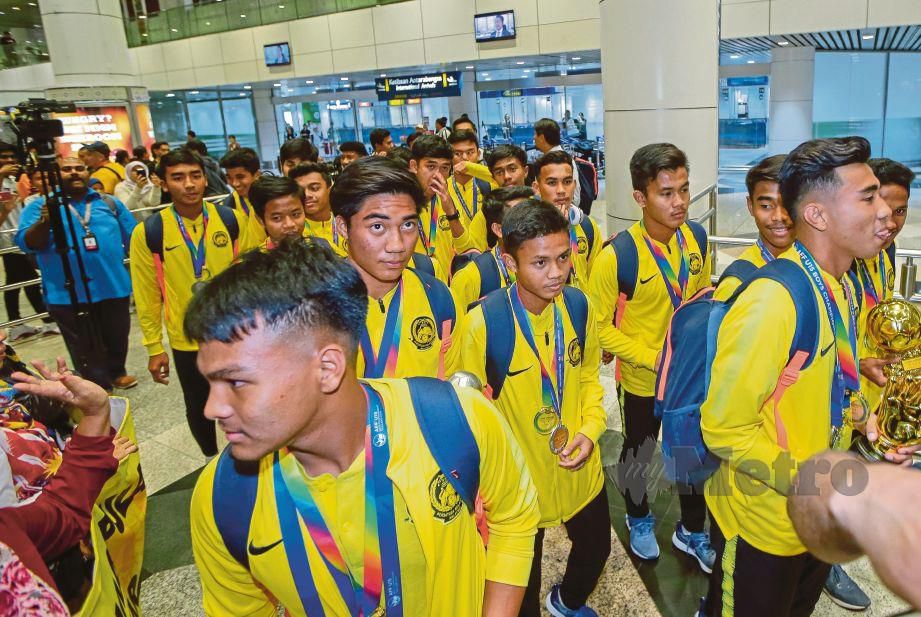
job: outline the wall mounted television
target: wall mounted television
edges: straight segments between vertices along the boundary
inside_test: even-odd
[[[264,45],[264,57],[266,66],[282,66],[291,64],[291,56],[290,47],[288,42],[279,43]]]
[[[474,15],[474,30],[476,42],[485,42],[512,39],[516,38],[516,28],[514,10],[507,10],[478,14]]]

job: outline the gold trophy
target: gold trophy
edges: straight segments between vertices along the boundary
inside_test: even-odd
[[[877,410],[879,435],[875,442],[869,442],[866,437],[861,437],[857,444],[859,450],[866,459],[876,461],[883,460],[885,453],[900,447],[921,444],[921,312],[909,302],[899,299],[890,299],[880,303],[868,312],[866,326],[867,348],[879,351],[883,357],[900,357],[899,361],[884,367],[883,371],[888,380]]]

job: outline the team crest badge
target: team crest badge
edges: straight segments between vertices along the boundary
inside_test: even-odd
[[[455,519],[461,511],[463,504],[460,498],[448,480],[443,472],[439,471],[433,478],[429,485],[429,492],[430,502],[433,512],[435,518],[446,524]]]
[[[432,347],[434,341],[437,333],[435,323],[431,317],[423,316],[415,319],[411,324],[410,333],[411,339],[414,345],[420,350],[426,350]]]
[[[586,238],[581,236],[577,238],[578,254],[585,254],[588,249],[588,243]]]
[[[691,274],[696,275],[700,273],[702,269],[702,261],[701,256],[697,253],[692,253],[689,258],[689,268]]]
[[[229,238],[227,234],[223,231],[216,231],[212,236],[212,241],[214,245],[220,248],[226,247],[229,242]]]
[[[441,215],[438,219],[438,226],[441,231],[450,231],[450,223],[445,215]]]
[[[582,359],[582,351],[581,346],[577,338],[573,338],[570,342],[567,349],[568,360],[570,365],[574,367],[581,363]]]

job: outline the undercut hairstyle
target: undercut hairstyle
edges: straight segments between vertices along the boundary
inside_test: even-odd
[[[766,158],[750,169],[746,175],[745,182],[749,196],[753,196],[756,185],[760,182],[764,182],[777,183],[780,170],[786,158],[785,154],[780,154]]]
[[[420,136],[413,141],[411,151],[413,160],[420,161],[425,158],[453,160],[453,151],[447,141],[441,137],[433,134],[420,135]]]
[[[575,175],[575,169],[572,157],[569,153],[559,150],[546,152],[533,163],[533,171],[535,178],[540,178],[541,171],[543,167],[551,165],[569,165]]]
[[[184,164],[195,165],[199,166],[204,173],[204,163],[201,157],[195,151],[185,148],[178,148],[172,150],[161,157],[158,163],[156,172],[157,176],[165,180],[167,177],[168,168]]]
[[[157,141],[153,143],[151,147],[151,151],[154,151],[164,145],[169,146],[169,143],[166,141]]]
[[[192,138],[181,147],[195,152],[201,156],[205,156],[208,154],[208,150],[206,144],[202,141],[196,138]]]
[[[369,140],[372,146],[375,147],[383,144],[386,140],[391,134],[389,130],[382,128],[376,128],[371,130],[369,136]]]
[[[897,185],[903,187],[910,196],[910,191],[911,185],[915,177],[915,173],[905,165],[891,159],[885,158],[873,158],[867,162],[882,186],[887,185]]]
[[[257,173],[260,168],[260,162],[258,154],[251,148],[245,147],[229,151],[220,159],[220,166],[225,169],[243,168],[251,174]]]
[[[506,158],[514,158],[518,160],[523,167],[527,166],[527,156],[524,150],[517,146],[510,144],[502,144],[486,152],[485,159],[488,168],[492,170],[497,163]]]
[[[412,154],[410,149],[404,146],[398,146],[393,148],[387,153],[386,158],[396,162],[407,168],[410,160],[412,159]]]
[[[559,145],[561,142],[561,133],[559,124],[554,120],[550,118],[543,118],[534,123],[534,134],[543,136],[544,138],[551,147]]]
[[[266,206],[272,200],[289,196],[295,197],[303,205],[303,190],[293,178],[283,176],[279,177],[273,176],[261,176],[250,185],[249,199],[260,219],[264,219]]]
[[[363,143],[356,141],[348,141],[340,143],[339,147],[340,153],[347,152],[352,152],[357,153],[360,157],[368,156],[367,149]]]
[[[329,168],[325,164],[317,162],[303,162],[291,169],[288,175],[292,180],[296,180],[300,177],[315,173],[319,174],[323,179],[329,188],[332,184]]]
[[[522,199],[534,199],[534,193],[530,187],[522,186],[512,186],[495,189],[485,196],[483,201],[482,210],[486,222],[487,236],[487,243],[489,247],[494,246],[498,239],[492,230],[492,225],[496,223],[502,226],[505,214],[510,208],[509,202]]]
[[[554,205],[537,199],[531,199],[526,202],[522,202],[505,214],[502,225],[504,251],[514,256],[523,243],[529,240],[558,233],[568,233],[569,222]]]
[[[681,149],[670,143],[657,143],[644,146],[635,151],[631,158],[629,167],[633,189],[645,194],[649,184],[655,181],[660,171],[672,171],[683,167],[690,173],[689,163],[686,155]]]
[[[279,160],[280,164],[287,160],[298,158],[302,161],[310,161],[317,162],[319,154],[317,149],[308,139],[299,137],[287,141],[281,146]]]
[[[272,251],[253,250],[242,255],[238,262],[216,276],[194,295],[183,320],[186,337],[201,343],[216,341],[227,343],[237,342],[261,327],[288,340],[299,340],[307,330],[310,336],[325,335],[339,338],[346,343],[349,365],[354,366],[357,354],[358,334],[364,327],[368,303],[366,286],[355,268],[347,261],[340,258],[326,245],[305,241],[301,237],[285,239]]]
[[[462,124],[469,124],[473,127],[472,130],[476,133],[476,125],[472,119],[466,114],[463,114],[452,122],[452,132],[459,130],[457,127]]]
[[[447,139],[448,143],[452,145],[463,142],[473,142],[478,148],[479,144],[476,132],[465,129],[461,129],[452,132]]]
[[[349,226],[351,219],[360,209],[365,200],[376,195],[407,195],[415,202],[417,215],[421,210],[425,201],[424,192],[415,175],[402,165],[385,157],[364,157],[345,167],[338,177],[330,192],[330,203],[333,214],[342,217]]]
[[[867,163],[870,156],[870,143],[864,137],[852,136],[840,138],[818,139],[805,142],[796,147],[787,157],[780,171],[779,182],[782,201],[792,220],[797,221],[803,200],[814,192],[826,192],[839,188],[841,184],[836,168],[851,164]]]

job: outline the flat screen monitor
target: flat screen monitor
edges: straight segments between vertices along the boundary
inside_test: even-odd
[[[476,42],[485,42],[512,39],[516,38],[516,27],[514,14],[514,10],[507,10],[487,13],[476,14],[474,18],[474,29]]]
[[[288,42],[264,45],[264,56],[266,66],[282,66],[291,64],[291,56],[289,44]]]

